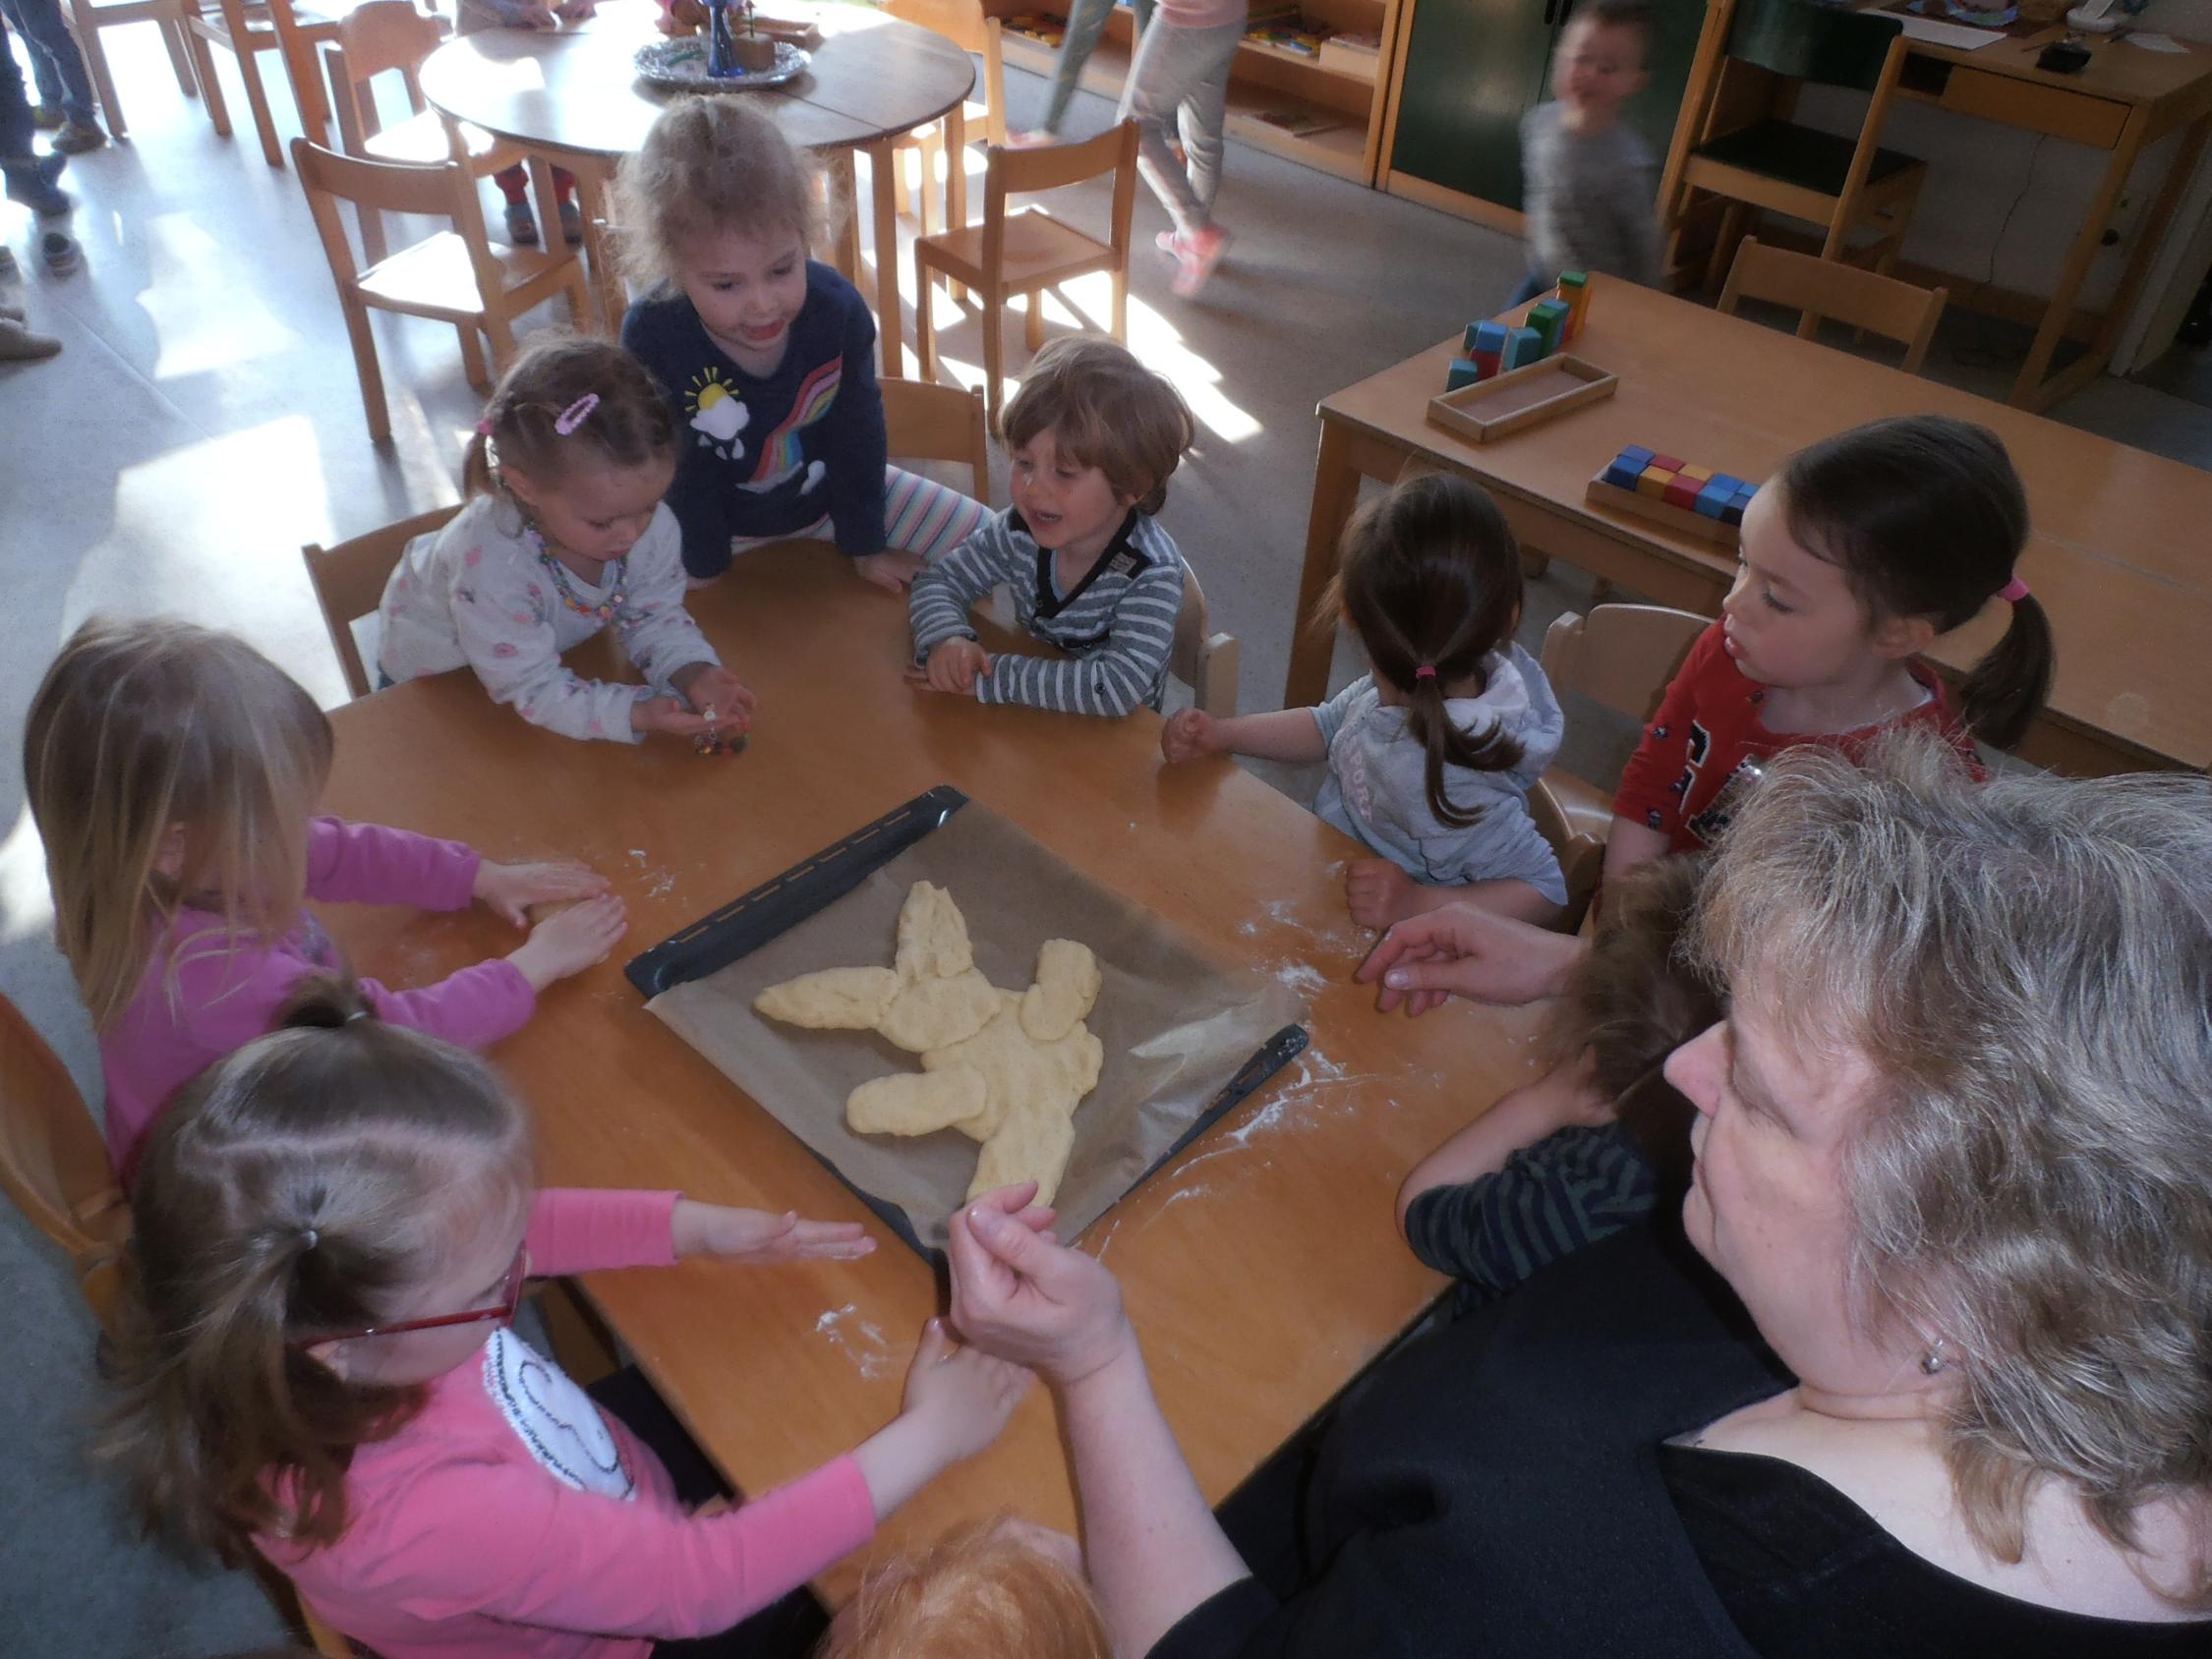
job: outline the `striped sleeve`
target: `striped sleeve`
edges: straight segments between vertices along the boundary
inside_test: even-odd
[[[1618,1231],[1651,1212],[1658,1198],[1655,1176],[1629,1130],[1617,1123],[1564,1128],[1509,1158],[1502,1171],[1462,1184],[1435,1188],[1421,1195],[1408,1210],[1406,1232],[1415,1253],[1425,1264],[1494,1295],[1511,1290],[1543,1268]]]
[[[1103,645],[1082,655],[1060,660],[1010,655],[993,656],[988,676],[978,676],[975,693],[982,702],[1024,705],[1053,711],[1110,717],[1124,716],[1150,700],[1163,677],[1173,642],[1184,587],[1184,572],[1180,559],[1156,558],[1115,594],[1083,596],[1098,597],[1102,610],[1095,622],[1105,635]],[[1074,634],[1085,629],[1088,618],[1073,607],[1054,618],[1055,627]]]
[[[915,662],[925,662],[932,649],[950,639],[977,637],[969,616],[970,608],[1003,581],[1019,584],[1027,578],[1003,512],[992,516],[960,545],[927,565],[913,581],[909,594],[909,616]]]

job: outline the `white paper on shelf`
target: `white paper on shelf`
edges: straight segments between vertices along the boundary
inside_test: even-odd
[[[1898,18],[1906,36],[1968,51],[1979,49],[2006,37],[2002,31],[1986,29],[1899,13],[1890,13]]]
[[[2125,41],[2141,49],[2157,53],[2170,54],[2185,53],[2187,48],[2174,37],[2166,33],[2133,31],[2125,36]]]

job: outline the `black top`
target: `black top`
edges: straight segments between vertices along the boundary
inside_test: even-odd
[[[1754,1333],[1739,1302],[1664,1222],[1652,1222],[1565,1259],[1511,1294],[1406,1347],[1353,1396],[1323,1441],[1310,1482],[1306,1533],[1311,1579],[1286,1601],[1247,1578],[1194,1609],[1152,1648],[1151,1658],[1445,1659],[1449,1656],[1681,1655],[1681,1659],[1791,1659],[1817,1655],[2097,1654],[2099,1659],[2212,1652],[2212,1626],[2137,1625],[2042,1610],[1967,1583],[1909,1555],[1850,1502],[1808,1472],[1775,1460],[1664,1445],[1793,1381]]]

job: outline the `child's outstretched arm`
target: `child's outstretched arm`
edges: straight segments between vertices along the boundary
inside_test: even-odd
[[[638,742],[644,733],[633,717],[643,687],[586,680],[560,663],[556,634],[549,620],[541,620],[545,595],[533,595],[520,571],[495,570],[489,559],[468,582],[455,591],[452,614],[459,646],[489,695],[497,703],[510,705],[529,722],[573,738]]]
[[[756,699],[750,689],[726,669],[685,606],[685,582],[681,556],[681,534],[673,514],[664,504],[628,555],[624,600],[611,621],[626,654],[656,689],[680,697],[696,712],[714,708],[718,728],[740,733],[748,729]]]
[[[1613,1105],[1597,1092],[1586,1057],[1555,1066],[1544,1075],[1504,1095],[1487,1111],[1446,1139],[1418,1164],[1401,1185],[1395,1206],[1398,1225],[1403,1233],[1411,1207],[1423,1194],[1439,1187],[1460,1185],[1502,1171],[1513,1154],[1533,1146],[1560,1128],[1576,1124],[1596,1125],[1611,1120]]]
[[[1328,749],[1312,711],[1301,708],[1218,719],[1196,709],[1179,711],[1162,727],[1161,745],[1164,758],[1171,763],[1190,761],[1219,752],[1293,763],[1310,763],[1325,760]]]
[[[1015,704],[1059,712],[1110,717],[1124,716],[1142,705],[1164,671],[1172,646],[1185,584],[1181,565],[1161,560],[1139,573],[1115,608],[1104,648],[1080,658],[1057,660],[1004,653],[990,658],[986,672],[976,680],[974,695],[984,703]]]
[[[1024,580],[1023,562],[1002,513],[991,517],[959,546],[916,575],[907,601],[915,665],[930,668],[937,651],[955,642],[964,642],[981,656],[969,611],[999,584]],[[971,666],[962,683],[942,685],[939,689],[972,692],[974,670]]]

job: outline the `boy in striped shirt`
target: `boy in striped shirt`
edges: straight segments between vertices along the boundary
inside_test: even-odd
[[[1172,385],[1111,340],[1079,337],[1058,340],[1039,353],[1002,419],[1000,434],[1010,453],[1012,504],[915,578],[909,600],[916,687],[995,702],[1108,717],[1159,705],[1185,584],[1183,557],[1153,517],[1164,502],[1166,483],[1195,435],[1192,415]],[[1010,587],[1022,630],[1066,655],[1060,658],[985,654],[969,619],[970,607],[1002,583]]]

